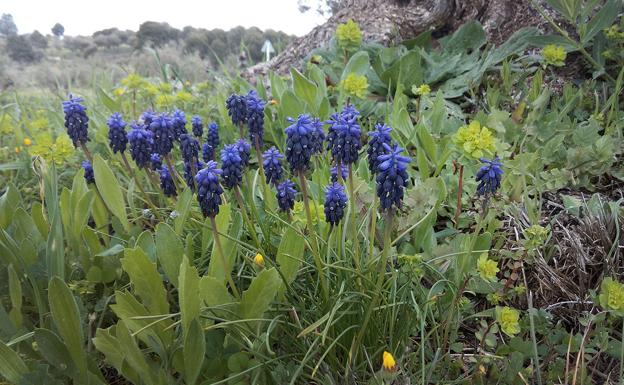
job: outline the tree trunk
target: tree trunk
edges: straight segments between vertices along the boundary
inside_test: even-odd
[[[328,43],[333,35],[338,25],[352,19],[358,23],[363,33],[363,39],[388,44],[395,43],[412,38],[425,31],[432,30],[442,34],[451,32],[466,21],[475,19],[481,22],[490,40],[495,43],[500,43],[521,27],[529,25],[537,25],[541,23],[539,16],[529,5],[529,0],[378,0],[346,0],[345,6],[339,10],[324,24],[316,27],[308,34],[297,39],[281,53],[270,61],[253,66],[244,71],[243,76],[251,80],[257,75],[265,75],[270,69],[281,74],[287,74],[291,66],[299,67],[312,50]]]

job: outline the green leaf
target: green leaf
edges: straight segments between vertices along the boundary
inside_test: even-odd
[[[545,0],[549,5],[563,15],[569,22],[576,23],[576,17],[580,9],[581,0]]]
[[[188,334],[190,323],[195,319],[197,319],[200,313],[200,307],[199,276],[195,267],[189,265],[188,257],[184,257],[180,267],[179,280],[179,304],[180,308],[182,329],[185,336]]]
[[[105,161],[101,157],[98,153],[94,158],[93,170],[97,187],[106,205],[114,216],[118,218],[126,231],[129,231],[129,223],[127,218],[126,207],[121,188],[113,172]]]
[[[276,261],[283,276],[285,281],[289,284],[294,281],[296,277],[302,262],[305,243],[301,241],[301,235],[292,228],[291,227],[287,227],[282,236],[280,244],[277,252]]]
[[[186,224],[193,196],[193,191],[190,189],[185,189],[178,197],[175,210],[179,215],[174,219],[174,228],[175,232],[179,235],[181,234],[185,224]]]
[[[501,45],[492,51],[492,65],[497,64],[504,60],[508,57],[512,55],[521,53],[527,46],[530,42],[530,39],[540,35],[540,31],[536,28],[532,27],[525,27],[516,31]]]
[[[223,236],[219,236],[222,244],[228,269],[226,272],[224,269],[223,262],[219,255],[215,242],[213,240],[213,244],[209,266],[208,275],[225,280],[226,278],[226,274],[230,274],[233,268],[235,257],[235,253],[228,253],[228,247],[232,243]],[[219,213],[215,218],[217,226],[217,230],[221,233],[225,234],[229,234],[229,230],[231,222],[231,207],[229,203],[221,206]]]
[[[78,307],[74,298],[70,290],[63,280],[57,277],[53,277],[50,281],[48,291],[48,299],[51,314],[57,329],[82,377],[87,375],[87,367],[86,354],[83,345],[84,341]]]
[[[22,321],[21,306],[22,308],[22,289],[18,274],[13,267],[13,265],[9,265],[8,268],[9,293],[12,306],[12,308],[9,315],[15,327],[19,329],[21,327]]]
[[[133,249],[126,249],[124,253],[124,258],[121,260],[123,269],[127,272],[134,287],[135,293],[142,299],[143,303],[152,315],[160,315],[169,313],[169,306],[161,277],[156,268],[156,265],[150,261],[143,250],[137,248]]]
[[[573,52],[578,50],[578,46],[566,38],[560,35],[540,35],[536,36],[527,38],[530,44],[534,46],[542,48],[548,45],[553,45],[562,46],[566,52]]]
[[[206,343],[204,333],[198,319],[193,319],[187,334],[184,340],[184,346],[183,351],[185,374],[185,383],[189,385],[195,384],[203,365],[206,351]]]
[[[443,39],[441,43],[447,54],[461,53],[465,53],[478,50],[487,43],[487,38],[483,29],[483,28],[479,22],[472,20],[474,21],[468,21],[459,28],[447,39]]]
[[[249,319],[260,318],[268,309],[276,294],[281,282],[278,272],[273,268],[262,271],[257,277],[253,279],[248,289],[243,293],[240,306],[239,314],[242,319]]]
[[[177,287],[178,285],[179,270],[183,257],[183,245],[181,240],[173,229],[168,225],[164,223],[159,223],[156,228],[155,242],[156,246],[156,255],[159,262],[167,277],[172,284]]]
[[[8,227],[12,220],[13,214],[18,206],[21,199],[18,191],[16,187],[11,183],[9,183],[6,190],[2,196],[0,196],[0,228],[5,229]]]
[[[420,85],[423,81],[423,73],[421,56],[420,51],[414,50],[405,55],[380,75],[381,80],[393,89],[397,89],[398,84],[402,86],[403,90],[410,89],[412,85]]]
[[[96,92],[100,101],[111,113],[113,112],[117,112],[121,110],[120,102],[118,101],[113,100],[101,87],[97,87]]]
[[[99,328],[96,332],[96,336],[93,340],[94,346],[98,350],[104,354],[106,362],[114,368],[132,383],[137,384],[141,383],[141,379],[135,370],[128,365],[124,365],[126,352],[124,349],[125,347],[120,346],[119,340],[111,334],[110,330],[116,328],[113,327],[105,330]]]
[[[620,0],[609,0],[589,22],[585,33],[581,37],[581,44],[586,45],[597,34],[604,29],[610,26],[615,20],[620,12],[621,2]]]
[[[370,67],[370,57],[366,51],[359,51],[350,58],[345,67],[341,76],[340,80],[344,80],[349,74],[353,73],[357,75],[364,76],[368,71]]]
[[[208,307],[215,307],[228,304],[233,303],[234,299],[228,290],[224,282],[210,276],[203,276],[199,283],[199,290],[201,298]]]
[[[293,82],[293,87],[295,95],[307,103],[310,109],[315,109],[316,103],[315,104],[316,97],[317,87],[315,83],[303,76],[297,69],[293,68],[291,70],[291,74]],[[316,112],[315,110],[310,112]]]
[[[37,328],[34,332],[34,338],[37,343],[38,350],[47,361],[49,363],[61,371],[72,377],[79,375],[77,369],[73,362],[70,354],[66,346],[57,334],[47,329]]]
[[[19,384],[23,375],[27,374],[29,371],[24,362],[19,356],[19,355],[7,346],[4,342],[0,341],[0,375],[5,378],[10,382],[15,384]]]

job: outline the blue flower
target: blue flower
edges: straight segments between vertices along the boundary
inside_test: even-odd
[[[128,139],[130,146],[130,150],[131,156],[139,168],[147,167],[150,163],[151,159],[151,155],[153,152],[153,133],[150,131],[143,128],[143,126],[135,122],[131,126],[133,127],[128,135]]]
[[[313,121],[314,131],[312,149],[312,154],[318,154],[322,153],[324,146],[324,142],[326,137],[324,129],[325,122],[322,122],[319,118],[314,118]]]
[[[86,113],[86,107],[82,105],[83,99],[81,98],[75,98],[69,95],[69,100],[63,101],[62,105],[64,110],[65,120],[64,124],[67,130],[68,135],[72,140],[74,146],[78,148],[81,144],[85,144],[88,140],[88,125],[89,119]]]
[[[325,220],[333,226],[337,225],[340,222],[344,215],[344,209],[347,205],[348,199],[343,186],[340,184],[335,182],[327,186],[324,206]]]
[[[144,125],[147,127],[151,127],[150,126],[153,121],[157,116],[152,110],[145,110],[141,115],[140,120],[142,120]]]
[[[219,140],[218,127],[217,123],[213,122],[209,124],[206,142],[207,143],[214,149],[212,150],[216,150],[219,145]]]
[[[396,144],[392,147],[385,143],[383,145],[387,153],[379,156],[378,172],[376,178],[377,194],[380,200],[382,210],[390,209],[394,206],[400,208],[404,193],[404,189],[408,184],[407,166],[411,160],[409,157],[400,155],[404,150]]]
[[[286,180],[278,185],[277,186],[277,192],[276,196],[280,210],[286,212],[292,210],[294,206],[296,190],[295,187],[295,183],[289,180]]]
[[[286,158],[293,173],[301,171],[306,171],[310,165],[310,160],[312,153],[315,129],[313,121],[309,115],[305,114],[299,116],[293,124],[285,129],[287,135],[286,146]]]
[[[202,155],[204,162],[207,162],[211,160],[214,160],[214,154],[215,150],[212,146],[207,143],[204,143],[202,147]]]
[[[246,98],[247,104],[246,108],[247,110],[247,122],[249,131],[251,145],[262,147],[263,145],[264,121],[264,114],[265,102],[258,98],[257,91],[253,90],[249,92]]]
[[[200,116],[196,115],[194,115],[191,120],[192,126],[192,131],[194,136],[200,139],[203,135],[203,123]]]
[[[195,189],[195,176],[193,172],[192,163],[188,162],[184,162],[184,177],[187,185],[194,191]],[[197,161],[195,164],[195,172],[202,169],[204,165],[202,161]]]
[[[82,163],[82,167],[84,170],[84,178],[87,184],[88,183],[95,183],[94,172],[91,164],[88,160],[84,160]]]
[[[243,139],[240,139],[235,142],[235,145],[239,152],[243,167],[247,167],[249,163],[250,156],[251,146],[248,142]]]
[[[186,128],[187,120],[184,112],[178,109],[177,109],[172,112],[171,119],[173,124],[174,132],[174,136],[176,140],[179,140],[181,135],[188,133]]]
[[[328,149],[331,150],[332,156],[335,161],[340,163],[351,164],[356,162],[358,158],[358,153],[361,147],[361,129],[357,121],[359,114],[355,108],[351,106],[347,106],[340,115],[333,114],[331,122]]]
[[[234,125],[244,124],[247,119],[247,104],[246,97],[242,95],[232,94],[226,101],[226,106],[230,117]]]
[[[199,153],[200,147],[198,141],[190,135],[186,133],[180,135],[180,146],[182,157],[184,162],[191,162],[194,158],[196,162],[199,158]]]
[[[126,130],[125,132],[126,123],[120,114],[116,112],[111,115],[107,122],[109,129],[108,137],[110,146],[114,154],[118,152],[123,153],[126,148],[128,140]]]
[[[150,157],[151,169],[155,171],[159,170],[162,166],[162,160],[159,154],[155,153],[152,153]]]
[[[485,158],[480,158],[480,161],[484,164],[477,173],[476,179],[479,183],[477,187],[477,191],[478,195],[484,195],[488,193],[495,193],[500,186],[503,173],[502,164],[499,157],[495,157],[492,161]]]
[[[173,147],[173,142],[176,137],[172,119],[165,113],[155,116],[149,126],[154,135],[154,151],[160,155],[165,156],[170,153]]]
[[[379,163],[378,159],[379,155],[386,154],[386,150],[383,144],[391,144],[391,134],[392,128],[384,124],[379,123],[375,125],[375,130],[368,133],[371,138],[368,143],[368,149],[367,149],[369,169],[372,175],[377,174],[377,167]]]
[[[196,182],[198,187],[197,198],[204,217],[215,217],[219,212],[219,206],[222,201],[221,197],[223,190],[219,182],[219,176],[222,172],[222,170],[218,169],[216,161],[209,161],[204,168],[199,171],[195,177]]]
[[[164,194],[169,197],[177,195],[176,187],[175,185],[168,167],[162,167],[159,171],[160,175],[160,186]]]
[[[333,182],[338,182],[337,166],[335,165],[330,168],[331,180]],[[343,181],[347,179],[348,175],[348,166],[344,164],[341,164],[341,176]]]
[[[272,147],[263,153],[263,165],[267,181],[267,183],[277,185],[282,178],[283,174],[283,170],[282,166],[281,161],[284,157],[275,146]]]
[[[221,152],[221,158],[223,174],[222,175],[224,187],[231,189],[241,184],[242,180],[243,165],[239,150],[236,145],[232,144],[224,147]]]

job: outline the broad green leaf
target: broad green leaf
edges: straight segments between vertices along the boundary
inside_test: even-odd
[[[134,291],[142,300],[146,307],[152,315],[160,315],[169,313],[169,306],[161,277],[156,268],[156,265],[150,261],[143,250],[137,248],[133,249],[126,249],[122,261],[122,268],[127,272],[134,287]]]
[[[240,306],[239,313],[241,319],[249,319],[260,318],[268,309],[276,294],[281,282],[278,272],[273,267],[262,271],[257,277],[253,279],[248,289],[243,293]]]
[[[525,27],[516,31],[501,45],[492,51],[492,64],[494,65],[499,63],[512,55],[521,53],[527,46],[530,42],[530,39],[540,35],[540,31],[536,28],[532,27]]]
[[[370,67],[370,57],[366,51],[359,51],[350,58],[345,67],[341,76],[340,80],[344,80],[349,74],[353,73],[362,76],[366,75]]]
[[[233,303],[234,299],[228,290],[224,282],[208,275],[201,278],[199,285],[199,289],[201,298],[208,307],[214,307],[223,305]]]
[[[183,351],[185,374],[185,384],[192,385],[196,383],[203,364],[206,351],[206,343],[203,330],[198,319],[194,319],[191,323],[187,334],[184,340],[184,346]]]
[[[291,74],[293,82],[293,87],[295,95],[300,99],[306,102],[311,109],[315,109],[316,103],[315,104],[317,88],[316,84],[308,79],[304,76],[296,69],[292,67]],[[310,112],[316,112],[315,110]]]
[[[162,369],[156,372],[149,366],[142,352],[123,321],[119,321],[116,327],[117,339],[121,348],[124,353],[125,362],[137,373],[141,376],[142,382],[149,385],[154,385],[162,382],[157,380],[158,377],[165,378],[162,375]]]
[[[148,317],[155,315],[148,310],[146,306],[140,303],[135,296],[130,293],[117,291],[115,294],[115,299],[116,303],[111,305],[111,308],[117,317],[125,321],[127,327],[135,333],[148,346],[157,351],[161,351],[166,346],[170,344],[172,339],[172,331],[170,328],[172,321],[168,318],[155,323],[153,319]]]
[[[9,381],[15,384],[21,383],[22,376],[28,373],[29,371],[24,362],[20,357],[20,356],[1,341],[0,342],[0,375]]]
[[[0,228],[5,229],[8,227],[11,222],[15,210],[18,206],[21,199],[18,191],[16,187],[11,183],[9,183],[6,190],[2,196],[0,196]]]
[[[448,38],[441,41],[445,51],[451,54],[460,52],[465,53],[478,50],[484,45],[485,45],[487,40],[484,29],[478,21],[468,21],[459,28]]]
[[[180,267],[178,292],[182,327],[183,332],[186,337],[189,330],[189,325],[193,320],[198,318],[200,311],[200,305],[199,276],[196,268],[190,265],[187,257],[184,257]]]
[[[106,205],[111,211],[114,216],[120,221],[126,231],[129,231],[129,224],[127,216],[125,203],[121,188],[115,175],[106,162],[102,159],[100,155],[96,154],[94,158],[93,170],[97,187]]]
[[[588,23],[586,31],[581,37],[581,43],[584,45],[590,42],[591,39],[598,33],[612,24],[618,16],[621,6],[621,0],[608,0],[605,4]]]
[[[57,334],[47,329],[37,328],[34,332],[34,338],[37,343],[38,350],[49,363],[69,376],[73,377],[78,375],[77,369],[73,362],[70,354],[66,346]]]
[[[12,308],[9,315],[13,323],[16,328],[20,328],[22,323],[22,315],[21,311],[22,305],[22,289],[18,274],[13,267],[13,265],[9,265],[8,268],[9,294],[12,306]]]
[[[183,259],[183,245],[181,239],[171,227],[164,223],[160,223],[156,228],[155,242],[156,246],[156,255],[161,266],[170,282],[177,287],[178,285],[179,269]]]
[[[113,100],[102,88],[103,87],[97,87],[96,90],[98,97],[101,102],[111,113],[120,111],[121,109],[120,102],[118,101]]]
[[[569,22],[576,23],[576,18],[580,10],[581,0],[545,0],[549,5],[563,15]]]
[[[63,280],[57,277],[53,277],[49,283],[48,294],[48,299],[51,314],[57,329],[65,344],[72,358],[74,363],[82,376],[86,376],[87,370],[87,363],[80,317],[78,307],[70,290]]]
[[[292,228],[291,227],[287,227],[282,236],[276,257],[276,261],[279,267],[281,273],[285,281],[289,284],[294,281],[296,277],[302,262],[305,244],[301,239],[301,235]]]
[[[52,163],[48,168],[42,167],[42,171],[44,182],[45,202],[49,221],[51,225],[50,230],[46,244],[46,266],[50,277],[57,276],[64,280],[65,274],[65,245],[60,211],[58,189],[58,180],[55,166]]]
[[[544,47],[551,44],[561,46],[568,52],[572,52],[577,50],[578,48],[574,43],[562,36],[552,34],[554,35],[540,35],[536,36],[528,37],[530,44],[539,47]]]
[[[135,246],[141,248],[148,256],[151,261],[154,262],[157,260],[157,255],[155,242],[151,232],[146,230],[141,233],[136,241]]]
[[[141,378],[137,372],[131,367],[127,365],[124,365],[126,353],[116,337],[111,334],[111,329],[116,329],[114,327],[104,330],[99,328],[96,332],[96,337],[92,339],[96,349],[103,353],[107,362],[117,370],[121,374],[132,383],[137,384],[141,383]]]
[[[186,224],[193,196],[193,191],[190,189],[186,189],[179,195],[175,210],[179,214],[174,220],[174,228],[175,232],[179,235],[181,234],[185,224]]]
[[[227,264],[227,272],[224,268],[222,259],[218,252],[218,250],[214,241],[211,253],[208,274],[216,278],[226,280],[226,274],[230,274],[232,270],[235,257],[233,254],[228,252],[228,245],[232,243],[223,236],[220,236],[221,243],[223,247],[225,263]],[[231,220],[231,207],[229,203],[220,207],[219,214],[215,217],[218,232],[224,234],[228,234],[229,232]]]
[[[423,73],[421,55],[419,50],[414,50],[405,55],[382,73],[380,77],[383,82],[389,85],[392,90],[396,90],[399,85],[405,90],[410,90],[412,85],[420,85],[423,81]]]

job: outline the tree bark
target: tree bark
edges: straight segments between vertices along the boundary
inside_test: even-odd
[[[281,53],[270,61],[256,65],[245,70],[243,76],[251,80],[257,75],[265,75],[271,70],[281,74],[286,74],[292,66],[299,67],[312,50],[327,44],[333,36],[338,25],[352,19],[358,23],[363,33],[363,40],[375,41],[388,45],[412,38],[425,31],[431,30],[441,34],[450,33],[468,20],[479,20],[493,43],[500,43],[521,27],[539,24],[540,19],[536,12],[530,7],[529,0],[377,0],[347,0],[345,6],[332,15],[325,24],[315,27],[310,33],[297,39]]]

